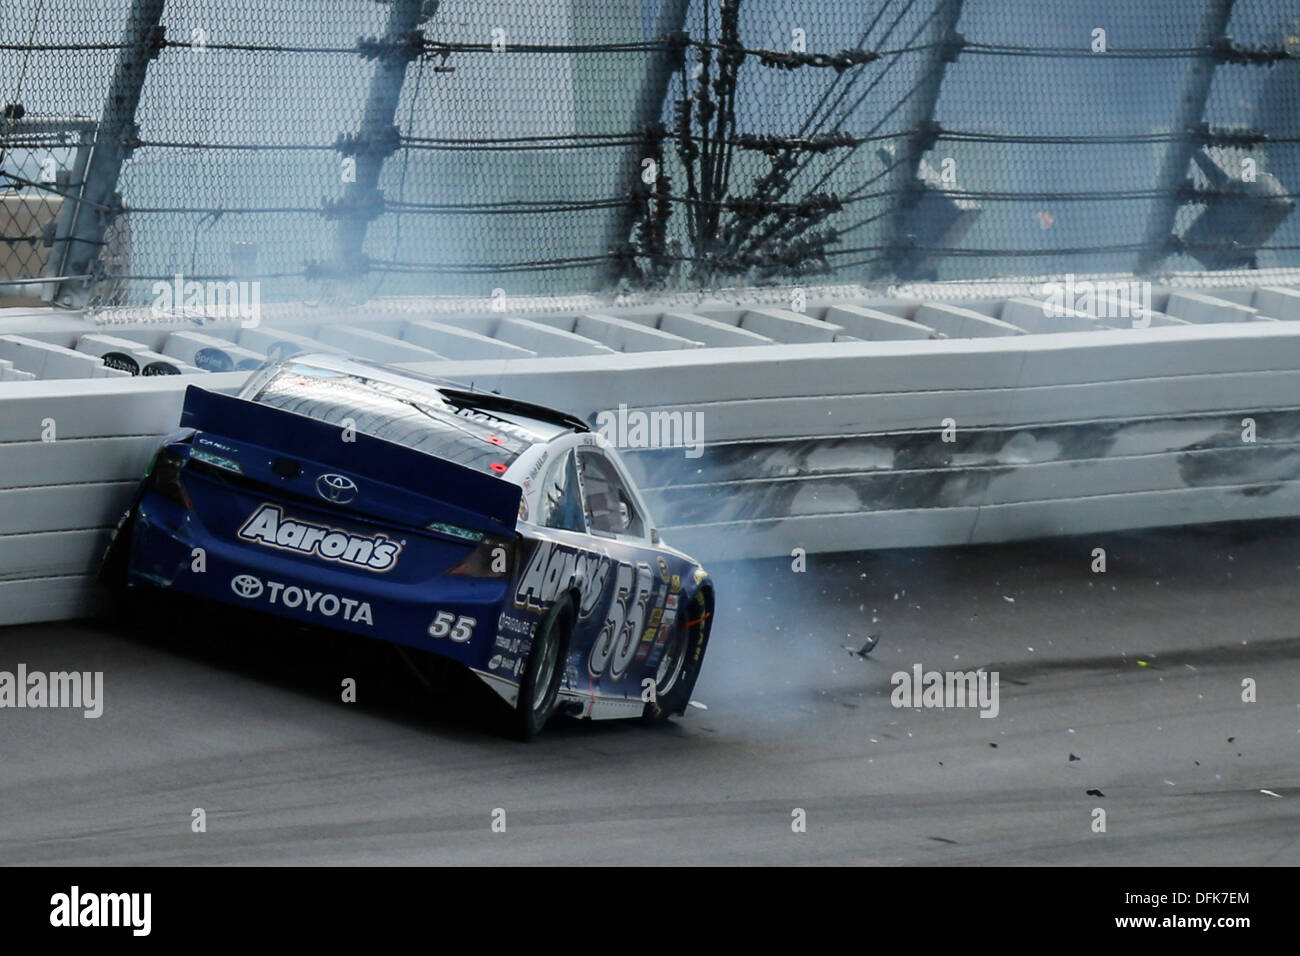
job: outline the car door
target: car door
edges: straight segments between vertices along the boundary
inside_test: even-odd
[[[666,606],[676,607],[677,592],[680,588],[680,569],[672,569],[660,548],[652,542],[650,516],[624,473],[601,448],[582,444],[574,450],[588,533],[608,543],[608,552],[616,566],[612,568],[612,593],[601,629],[593,642],[586,661],[590,678],[605,692],[617,691],[629,696],[640,693],[640,681],[663,629]]]
[[[502,627],[530,635],[536,623],[542,619],[571,579],[580,581],[575,620],[570,640],[564,688],[573,689],[589,687],[585,664],[592,645],[603,629],[610,597],[612,571],[616,563],[607,540],[588,531],[573,447],[555,447],[538,480],[528,529],[520,552],[513,604],[502,616]],[[509,641],[509,650],[526,653],[528,641]]]

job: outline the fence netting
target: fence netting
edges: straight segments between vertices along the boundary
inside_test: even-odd
[[[3,0],[0,36],[0,294],[72,303],[150,303],[155,285],[175,278],[260,281],[263,300],[362,301],[393,295],[531,295],[616,289],[655,290],[1107,272],[1289,267],[1300,264],[1300,226],[1292,210],[1300,185],[1300,0],[1064,1],[1039,6],[1012,0],[441,0]],[[133,94],[128,60],[145,66]]]

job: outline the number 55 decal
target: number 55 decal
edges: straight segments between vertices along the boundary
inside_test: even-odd
[[[449,637],[453,642],[462,643],[470,640],[477,622],[476,618],[465,616],[458,617],[450,612],[439,611],[428,629],[429,636],[436,638]]]
[[[652,571],[647,563],[639,561],[637,567],[627,564],[619,564],[615,584],[615,593],[603,628],[593,645],[589,658],[589,670],[593,676],[600,676],[611,663],[610,674],[617,680],[625,672],[633,657],[641,627],[645,619],[651,586],[654,579]]]

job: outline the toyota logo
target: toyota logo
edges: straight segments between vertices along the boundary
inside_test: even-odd
[[[234,577],[231,582],[232,591],[238,596],[247,599],[254,599],[260,596],[263,591],[263,584],[260,579],[252,575],[244,573]]]
[[[323,498],[333,503],[340,504],[347,504],[355,498],[358,492],[358,488],[355,482],[349,478],[339,474],[327,473],[319,476],[316,481],[315,486],[317,493]]]

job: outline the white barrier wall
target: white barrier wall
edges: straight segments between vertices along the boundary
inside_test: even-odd
[[[884,326],[888,338],[729,347],[418,363],[413,368],[573,411],[590,420],[600,410],[679,412],[703,423],[703,454],[688,458],[683,449],[625,448],[667,540],[709,561],[787,554],[797,546],[810,552],[950,544],[1161,525],[1300,514],[1300,321],[1267,321],[953,339],[897,339],[897,325],[866,309],[854,318]],[[0,383],[0,624],[84,615],[95,606],[89,575],[110,529],[160,437],[174,428],[186,384],[233,391],[246,372],[199,375]],[[552,328],[541,322],[513,327],[519,350],[538,345]],[[782,316],[764,313],[749,324],[761,334]],[[162,333],[134,332],[149,348],[163,349]],[[274,332],[262,328],[245,343],[256,350]],[[488,343],[464,336],[459,344],[490,350]],[[1243,419],[1253,420],[1254,441],[1245,441]],[[427,342],[450,338],[434,327]]]
[[[566,360],[426,366],[422,369],[590,415],[625,404],[629,409],[701,416],[706,451],[695,459],[682,450],[624,449],[668,540],[709,560],[782,555],[799,546],[810,552],[956,544],[1149,526],[1300,514],[1300,322],[1226,326],[1190,326],[985,339],[851,343],[677,353],[671,364],[646,356],[622,356],[594,369]],[[763,399],[735,399],[759,391]]]
[[[0,623],[7,624],[76,617],[93,611],[98,596],[90,577],[111,530],[163,434],[175,430],[186,380],[176,376],[129,378],[0,383]],[[247,373],[202,377],[205,387],[236,389]]]

